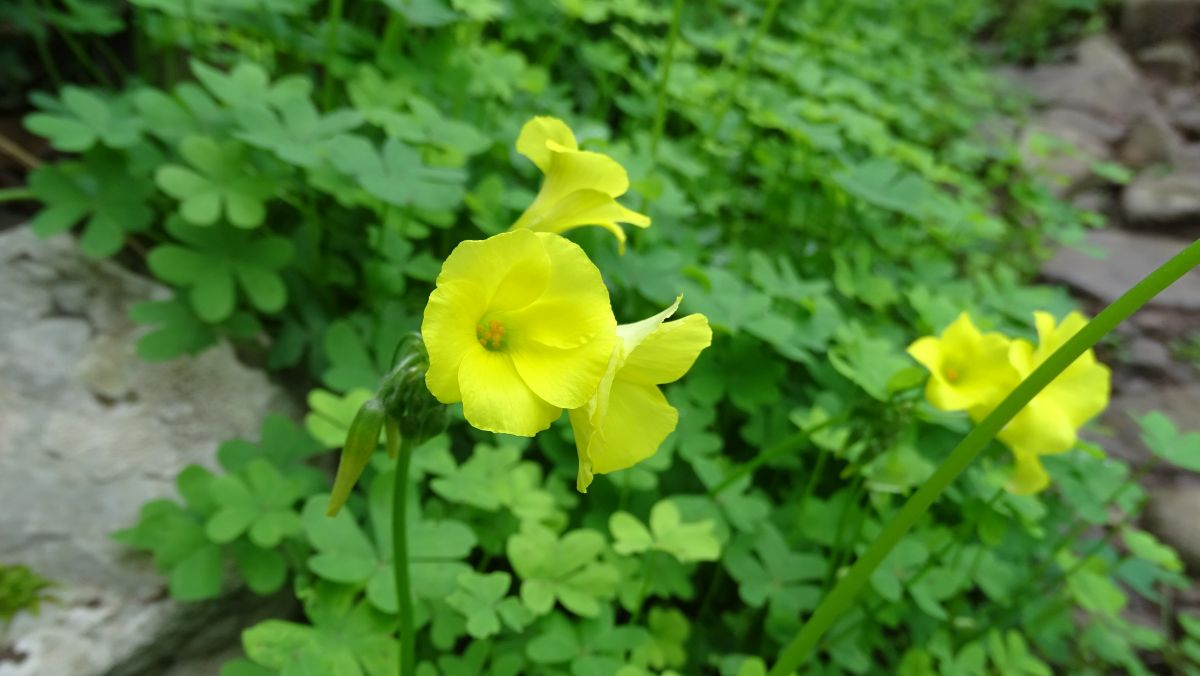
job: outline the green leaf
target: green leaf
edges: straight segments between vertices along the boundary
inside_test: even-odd
[[[329,449],[341,447],[345,441],[352,422],[358,411],[374,395],[370,390],[362,389],[353,390],[341,396],[321,389],[315,389],[309,392],[308,401],[310,411],[305,417],[305,426],[311,436]]]
[[[511,584],[511,576],[503,572],[498,572],[485,575],[469,571],[458,575],[456,591],[446,598],[446,602],[465,616],[467,632],[476,639],[483,639],[499,633],[501,626],[501,619],[498,607],[504,598]]]
[[[520,593],[522,602],[536,615],[543,615],[551,611],[556,601],[578,616],[593,617],[600,613],[601,602],[614,596],[618,579],[617,570],[609,564],[601,562],[598,558],[606,546],[603,536],[598,532],[584,529],[572,531],[560,538],[547,528],[528,522],[523,524],[520,532],[511,536],[508,541],[507,552],[514,569],[523,580]]]
[[[88,90],[73,86],[65,86],[61,92],[61,103],[56,103],[58,110],[47,113],[35,113],[25,117],[25,125],[32,132],[48,138],[55,149],[66,152],[84,152],[99,143],[118,149],[129,148],[140,140],[142,129],[141,119],[132,113],[124,100],[110,101]]]
[[[162,301],[147,301],[133,305],[130,309],[130,318],[141,324],[156,324],[157,328],[138,339],[136,348],[139,356],[148,361],[162,361],[186,354],[195,354],[216,342],[216,334],[209,325],[199,320],[188,305],[177,300]]]
[[[257,594],[264,595],[272,594],[281,589],[287,578],[288,565],[282,554],[275,550],[261,548],[247,542],[241,541],[233,543],[232,553],[239,570],[248,587]]]
[[[720,542],[715,535],[712,521],[684,524],[678,509],[670,500],[661,500],[651,509],[649,530],[633,516],[624,512],[616,512],[610,517],[609,526],[614,538],[613,549],[622,554],[640,553],[653,549],[669,553],[682,562],[711,561],[720,557]]]
[[[169,573],[169,589],[172,597],[182,601],[193,601],[214,598],[221,592],[223,573],[221,549],[213,544],[196,549],[176,564]]]
[[[1181,434],[1171,420],[1160,411],[1152,411],[1138,419],[1142,439],[1151,452],[1170,463],[1189,471],[1200,471],[1200,433],[1192,432]]]
[[[427,166],[421,159],[419,153],[396,138],[388,139],[381,150],[362,137],[346,134],[333,140],[328,151],[336,169],[354,177],[369,194],[385,203],[403,207],[413,207],[435,211],[456,209],[462,202],[464,193],[465,172],[455,169]]]
[[[276,190],[271,180],[247,170],[254,166],[248,160],[243,146],[235,142],[222,142],[206,136],[187,136],[180,145],[180,153],[191,167],[171,164],[159,167],[154,177],[160,189],[180,201],[180,216],[193,225],[210,226],[217,222],[223,210],[229,223],[240,228],[255,228],[263,222],[265,215],[265,203]]]

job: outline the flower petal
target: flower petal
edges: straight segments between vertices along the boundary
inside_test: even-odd
[[[594,432],[587,407],[568,410],[568,414],[576,444],[579,464],[577,475],[577,492],[586,493],[594,477],[593,464],[587,453],[587,449]]]
[[[552,151],[548,142],[552,142],[560,147],[575,151],[578,147],[572,131],[562,120],[548,116],[539,116],[533,118],[523,126],[516,142],[517,151],[532,161],[544,174],[550,171]]]
[[[461,242],[447,258],[437,279],[438,286],[452,281],[469,280],[475,283],[484,294],[484,305],[487,312],[502,312],[522,308],[541,296],[545,289],[550,275],[550,263],[545,247],[533,233],[523,229],[493,236],[485,240],[472,240]],[[481,316],[475,316],[470,319],[475,323]]]
[[[550,159],[550,168],[546,173],[545,181],[539,194],[539,198],[545,197],[549,202],[556,202],[571,193],[583,190],[595,190],[614,198],[622,195],[628,190],[629,182],[626,170],[614,159],[606,155],[594,152],[569,150],[560,152],[552,152]]]
[[[655,386],[628,382],[619,378],[612,384],[605,416],[591,421],[594,428],[587,447],[587,453],[594,473],[599,474],[625,469],[652,456],[669,433],[675,429],[678,421],[678,413]]]
[[[536,231],[560,233],[577,227],[590,226],[602,227],[610,232],[617,238],[619,246],[623,249],[626,235],[618,223],[626,223],[643,228],[650,227],[651,219],[647,216],[624,207],[611,196],[596,190],[585,189],[566,194],[555,200],[538,197],[514,224],[512,228],[528,228]]]
[[[1040,455],[1056,454],[1068,451],[1075,445],[1077,439],[1076,428],[1055,398],[1043,392],[1037,396],[1019,412],[996,436],[1013,450],[1019,448]]]
[[[471,425],[484,431],[530,437],[548,428],[561,414],[561,408],[551,405],[536,395],[522,379],[508,354],[481,349],[467,353],[462,360],[459,371],[459,388],[462,394],[464,416]]]
[[[658,385],[672,382],[682,377],[693,365],[701,352],[712,343],[712,333],[706,317],[700,314],[693,314],[674,321],[665,322],[632,349],[619,372],[617,378],[649,385]]]
[[[1010,492],[1020,495],[1032,495],[1045,489],[1050,483],[1049,477],[1037,454],[1020,451],[1014,451],[1014,465],[1006,487]]]
[[[458,375],[461,361],[469,352],[484,351],[476,336],[475,324],[484,311],[484,294],[477,284],[468,280],[442,283],[431,293],[422,319],[421,332],[429,354],[429,368],[426,374],[426,382],[432,394],[443,403],[455,403],[462,399],[458,384]]]

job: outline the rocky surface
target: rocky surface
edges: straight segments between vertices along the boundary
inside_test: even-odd
[[[262,418],[270,411],[289,410],[286,401],[264,375],[240,364],[226,344],[193,358],[152,365],[136,357],[133,345],[140,331],[126,318],[130,305],[163,292],[151,283],[111,264],[84,259],[69,238],[42,242],[22,227],[0,233],[0,475],[0,494],[9,507],[0,511],[0,561],[25,564],[56,583],[57,602],[46,606],[39,617],[20,616],[0,644],[0,676],[161,674],[180,655],[204,656],[236,643],[238,631],[256,603],[238,596],[211,604],[180,605],[167,598],[164,580],[147,559],[132,554],[110,539],[110,532],[131,525],[145,501],[174,494],[173,477],[188,463],[211,464],[218,442],[236,436],[254,438]]]
[[[1026,153],[1028,164],[1057,182],[1057,190],[1081,207],[1107,215],[1111,229],[1091,232],[1080,246],[1061,249],[1042,270],[1046,278],[1072,287],[1094,311],[1109,303],[1200,235],[1200,0],[1125,0],[1115,34],[1090,37],[1079,45],[1070,60],[1009,73],[1009,77],[1033,96],[1040,110],[1026,123],[1023,133],[1049,133],[1071,148],[1048,146],[1052,152]],[[1200,271],[1193,270],[1119,329],[1118,350],[1107,359],[1114,367],[1112,400],[1102,422],[1091,434],[1110,452],[1137,466],[1151,462],[1153,457],[1141,442],[1137,417],[1154,409],[1166,413],[1182,430],[1200,430],[1200,370],[1176,354],[1176,345],[1200,336]],[[1193,575],[1200,575],[1200,500],[1200,477],[1160,465],[1143,480],[1149,496],[1144,525],[1180,552]],[[1090,165],[1111,158],[1132,172],[1131,180],[1120,184],[1096,176]]]

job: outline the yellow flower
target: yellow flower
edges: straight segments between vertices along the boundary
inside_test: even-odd
[[[580,464],[576,489],[585,493],[595,474],[607,473],[627,468],[653,455],[661,443],[677,424],[679,412],[667,402],[658,386],[678,380],[690,369],[702,350],[711,343],[711,332],[705,315],[693,314],[672,322],[665,322],[678,308],[681,298],[663,312],[642,321],[617,327],[618,342],[598,391],[586,405],[568,412],[574,432]]]
[[[939,337],[922,337],[909,346],[908,353],[932,373],[926,388],[926,396],[932,405],[942,410],[953,411],[995,406],[1019,381],[1018,374],[1009,360],[1010,339],[998,333],[982,334],[964,311]]]
[[[997,437],[1012,449],[1016,458],[1016,466],[1009,486],[1013,492],[1025,494],[1038,492],[1048,486],[1049,480],[1038,457],[1066,452],[1075,446],[1079,429],[1089,420],[1104,410],[1108,404],[1111,374],[1109,368],[1097,361],[1090,348],[1044,389],[1001,430]],[[1025,378],[1088,322],[1082,314],[1073,311],[1058,325],[1053,316],[1045,312],[1035,312],[1035,323],[1039,340],[1037,347],[1024,340],[1014,340],[1010,348],[1009,358],[1021,378]],[[972,411],[972,417],[979,419],[988,411]]]
[[[529,437],[546,428],[567,408],[581,407],[594,395],[604,375],[616,343],[616,324],[602,276],[580,247],[557,235],[519,230],[478,241],[465,241],[458,245],[444,263],[423,315],[422,334],[430,356],[426,382],[433,395],[443,403],[462,402],[465,417],[474,428]]]
[[[629,181],[624,167],[606,155],[580,150],[572,132],[563,121],[552,117],[535,117],[524,125],[516,142],[517,151],[531,160],[546,177],[536,198],[511,228],[527,228],[540,232],[560,233],[581,226],[600,226],[611,232],[618,240],[619,248],[623,253],[626,236],[619,223],[625,223],[644,228],[650,225],[650,218],[621,205],[614,200],[628,191]]]

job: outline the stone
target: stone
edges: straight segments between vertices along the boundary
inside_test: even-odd
[[[1195,51],[1187,42],[1180,40],[1172,40],[1148,47],[1137,52],[1137,61],[1143,72],[1152,77],[1175,84],[1191,81],[1200,69],[1200,60]]]
[[[1160,341],[1146,336],[1137,336],[1130,341],[1127,358],[1127,363],[1131,366],[1147,371],[1158,373],[1168,373],[1173,367],[1171,350]]]
[[[1122,164],[1129,168],[1137,170],[1160,164],[1171,164],[1185,144],[1183,137],[1172,127],[1165,114],[1155,106],[1147,106],[1131,126],[1118,151],[1118,157]]]
[[[1149,99],[1149,91],[1135,65],[1115,40],[1105,34],[1088,38],[1077,47],[1075,62],[1044,64],[1010,76],[1016,86],[1027,90],[1042,107],[1071,109],[1086,113],[1099,120],[1115,126],[1120,135]]]
[[[1165,113],[1169,121],[1183,132],[1194,136],[1200,136],[1200,89],[1194,86],[1174,87],[1165,92]]]
[[[294,408],[264,374],[240,364],[227,343],[192,357],[154,365],[136,358],[133,345],[144,329],[131,324],[127,313],[133,303],[166,294],[162,288],[111,263],[85,259],[69,236],[41,241],[24,227],[0,233],[0,410],[0,491],[5,507],[0,512],[0,561],[24,564],[55,583],[58,603],[46,605],[39,617],[19,616],[0,645],[0,676],[161,674],[164,662],[203,626],[215,626],[213,604],[179,604],[167,597],[164,580],[147,558],[130,552],[109,538],[113,531],[133,525],[144,502],[174,495],[174,476],[187,464],[213,465],[217,444],[231,437],[255,438],[262,418],[271,411],[291,412]],[[242,598],[241,606],[219,605],[222,617],[236,618],[252,600]],[[228,626],[219,641],[226,645],[237,640],[237,626]]]
[[[1160,411],[1173,420],[1180,429],[1200,431],[1200,388],[1193,376],[1185,375],[1178,381],[1144,377],[1118,370],[1114,375],[1114,393],[1102,419],[1104,425],[1113,435],[1101,443],[1108,452],[1136,466],[1143,465],[1154,457],[1141,441],[1141,429],[1136,419],[1152,411]],[[1172,362],[1171,374],[1188,374],[1191,369],[1185,365]]]
[[[1200,19],[1200,0],[1124,0],[1120,22],[1123,41],[1133,50],[1176,38],[1186,38],[1191,34]]]
[[[1148,274],[1185,247],[1190,242],[1147,233],[1108,229],[1090,231],[1083,244],[1086,248],[1103,252],[1107,258],[1097,258],[1089,255],[1079,248],[1064,247],[1041,269],[1046,278],[1063,283],[1105,304],[1112,302]],[[1149,303],[1149,308],[1160,308],[1173,314],[1200,311],[1200,271],[1192,270]]]
[[[1200,511],[1200,484],[1192,482],[1184,482],[1159,486],[1149,491],[1145,515],[1145,527],[1177,551],[1192,575],[1200,574],[1200,519],[1195,518]]]
[[[1144,172],[1136,177],[1122,192],[1122,208],[1128,225],[1143,227],[1192,225],[1200,223],[1200,171],[1181,171],[1167,174]]]
[[[1028,124],[1022,133],[1019,148],[1025,165],[1034,171],[1043,175],[1055,192],[1062,197],[1101,183],[1102,179],[1091,170],[1095,163],[1112,159],[1108,143],[1121,135],[1120,129],[1076,110],[1066,109],[1054,109],[1038,115]]]

